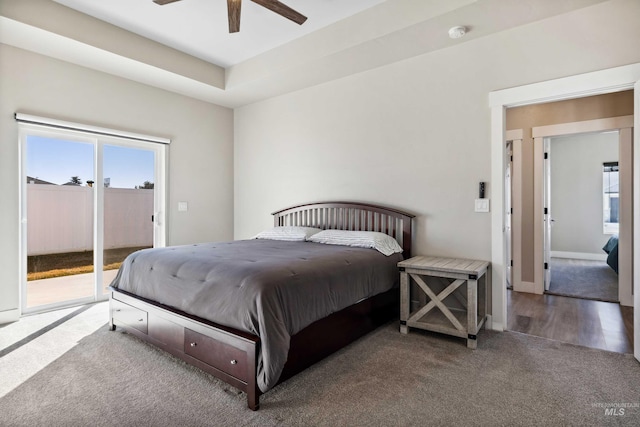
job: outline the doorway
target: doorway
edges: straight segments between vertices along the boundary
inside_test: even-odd
[[[577,75],[491,92],[489,96],[489,104],[491,108],[491,125],[492,177],[496,183],[503,180],[504,166],[505,134],[505,109],[517,106],[534,105],[538,103],[569,100],[592,95],[615,93],[631,89],[635,105],[640,105],[640,62],[619,67]],[[504,330],[507,325],[507,316],[508,296],[505,284],[506,256],[504,238],[504,194],[499,194],[494,200],[494,208],[492,216],[492,258],[493,282],[492,315],[489,324],[493,329]],[[636,269],[632,278],[633,300],[633,337],[634,357],[640,361],[640,272]],[[635,166],[636,170],[640,170],[640,116],[636,110],[633,114],[634,130],[633,156],[629,161]],[[640,227],[635,227],[632,260],[635,265],[640,265]],[[635,207],[633,214],[634,223],[640,224],[640,196],[636,190],[631,198]],[[633,181],[638,191],[640,183],[637,173]]]
[[[617,169],[620,143],[619,130],[614,130],[544,138],[544,210],[544,240],[545,262],[544,289],[547,294],[619,303],[617,246],[620,223],[619,210],[619,182]],[[612,164],[616,164],[616,172],[611,172]],[[607,245],[612,245],[613,249],[607,250]]]
[[[157,220],[164,211],[164,166],[165,147],[161,144],[108,135],[34,124],[20,123],[21,165],[21,216],[22,220],[21,259],[21,310],[23,314],[44,311],[107,299],[107,289],[124,258],[134,251],[164,244],[164,225]]]
[[[523,221],[522,208],[523,204],[522,191],[512,191],[523,187],[523,160],[524,150],[522,129],[506,130],[506,141],[504,182],[505,202],[504,206],[505,228],[505,252],[507,261],[506,266],[506,282],[507,288],[525,292],[532,292],[533,284],[523,280],[522,271],[523,241],[522,237]]]
[[[607,255],[607,247],[615,240],[615,264],[611,269],[617,270],[618,280],[617,299],[623,306],[633,306],[633,210],[632,206],[633,194],[633,116],[620,116],[608,118],[533,127],[532,132],[534,143],[534,174],[535,178],[534,197],[534,246],[537,253],[542,252],[544,261],[543,265],[535,265],[537,289],[548,291],[553,280],[551,274],[552,241],[556,243],[555,250],[559,257],[592,260],[603,260],[603,278],[608,271],[605,266],[607,260],[612,261]],[[612,226],[609,221],[605,221],[605,201],[605,193],[603,169],[611,162],[619,163],[621,172],[616,199],[619,203],[619,234],[611,234]],[[553,198],[554,189],[550,185],[552,174],[559,180],[560,188],[564,185],[566,190],[557,191]],[[564,168],[554,168],[553,146],[564,163]],[[552,240],[552,229],[557,238]]]
[[[633,167],[632,116],[615,117],[531,127],[532,138],[530,163],[532,168],[531,218],[533,235],[528,244],[533,251],[533,289],[528,296],[515,292],[508,293],[508,329],[567,342],[615,351],[632,352],[633,316],[631,289],[633,269],[632,260],[632,238],[633,230],[631,204]],[[592,303],[576,302],[574,298],[567,298],[567,292],[557,292],[553,285],[571,286],[573,281],[579,293],[588,290],[579,274],[589,270],[586,275],[594,274],[593,264],[597,259],[599,271],[616,281],[616,274],[607,264],[604,248],[608,245],[612,227],[610,211],[613,194],[617,194],[620,237],[623,241],[624,255],[619,267],[620,279],[612,297],[599,299]],[[618,188],[604,187],[604,171],[621,162],[623,166]],[[601,292],[606,284],[598,282],[594,289]],[[598,278],[587,276],[588,284],[594,284]],[[526,186],[513,190],[525,194]],[[623,304],[602,301],[609,299]],[[525,218],[525,203],[521,212]],[[571,259],[570,265],[566,265],[566,258]],[[632,97],[627,95],[627,103]],[[605,206],[609,215],[605,216]]]

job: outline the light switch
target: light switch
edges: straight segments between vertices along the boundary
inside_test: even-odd
[[[488,212],[490,211],[489,204],[489,199],[475,199],[475,212]]]
[[[184,212],[188,211],[188,203],[186,202],[178,202],[178,211],[180,212]]]

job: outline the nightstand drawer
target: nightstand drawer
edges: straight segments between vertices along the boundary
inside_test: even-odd
[[[148,329],[148,317],[147,312],[136,308],[115,299],[111,299],[111,306],[112,310],[111,315],[115,324],[121,322],[146,334]]]

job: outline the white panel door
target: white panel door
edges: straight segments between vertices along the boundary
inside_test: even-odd
[[[550,138],[544,138],[544,185],[543,189],[544,195],[544,290],[548,291],[550,287],[551,277],[551,228],[553,225],[553,220],[551,214],[551,192],[550,143]]]
[[[633,154],[634,158],[633,179],[634,218],[633,269],[633,273],[632,288],[634,296],[634,343],[633,345],[635,358],[640,362],[640,80],[634,84],[634,139]]]
[[[510,140],[507,144],[506,153],[506,164],[504,181],[505,183],[505,201],[504,205],[505,209],[505,231],[506,245],[505,249],[506,253],[506,267],[507,271],[506,278],[507,287],[513,287],[513,273],[512,226],[512,172],[513,144]]]

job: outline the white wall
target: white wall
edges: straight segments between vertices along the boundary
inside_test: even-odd
[[[233,220],[233,111],[228,109],[64,62],[4,45],[0,45],[0,188],[2,199],[0,206],[0,318],[6,318],[2,312],[13,312],[18,308],[19,296],[18,282],[19,213],[18,132],[13,114],[17,111],[76,122],[171,138],[168,157],[168,244],[184,244],[194,242],[232,240]],[[177,201],[188,201],[189,212],[177,212]]]
[[[417,214],[414,253],[491,259],[490,214],[474,213],[473,208],[479,181],[488,181],[488,197],[496,197],[501,183],[490,183],[490,114],[488,92],[640,61],[640,50],[629,40],[640,40],[640,30],[635,19],[640,15],[640,1],[612,1],[517,28],[352,76],[236,109],[235,116],[235,238],[247,237],[270,225],[269,212],[306,201],[348,199],[381,203]]]
[[[551,215],[554,220],[551,238],[551,251],[592,254],[606,256],[602,249],[610,236],[603,233],[603,162],[618,161],[618,132],[603,133],[552,138],[550,145],[551,187]]]

